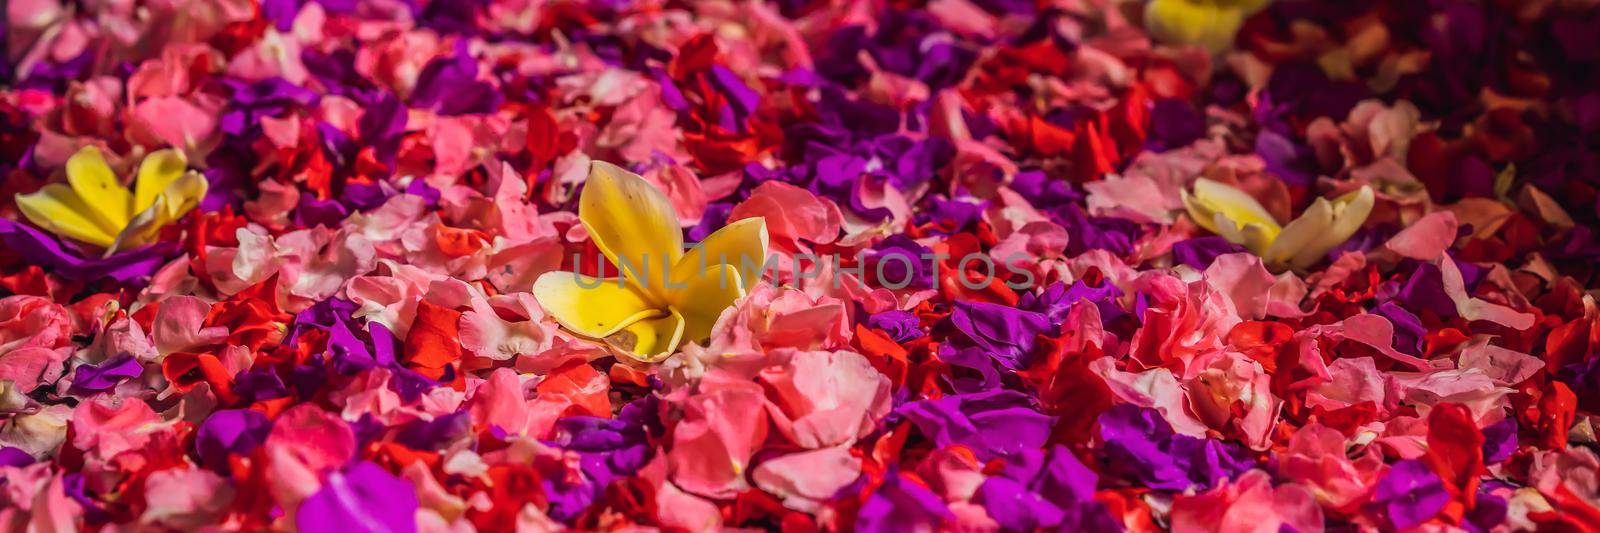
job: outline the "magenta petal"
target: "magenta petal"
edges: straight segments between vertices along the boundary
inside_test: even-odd
[[[301,532],[358,533],[413,532],[417,530],[416,514],[418,502],[411,484],[391,474],[374,463],[359,460],[344,471],[331,473],[321,489],[303,502],[296,515],[296,524]]]

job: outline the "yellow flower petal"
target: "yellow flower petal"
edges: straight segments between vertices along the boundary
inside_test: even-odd
[[[684,338],[691,341],[699,341],[708,338],[720,314],[746,293],[745,285],[737,267],[726,264],[718,264],[688,280],[685,287],[672,291],[672,307],[681,313],[686,323]]]
[[[99,220],[102,227],[121,228],[134,216],[131,209],[132,195],[118,180],[99,149],[92,146],[85,146],[73,155],[66,164],[66,172],[69,184],[88,210],[84,213],[86,217]]]
[[[162,202],[168,222],[177,220],[189,211],[197,207],[207,194],[209,186],[208,181],[199,173],[191,171],[182,174],[177,178],[167,183],[157,196]]]
[[[145,157],[141,163],[135,183],[135,193],[133,207],[135,213],[145,210],[153,205],[157,197],[167,190],[169,186],[186,175],[188,165],[181,152],[168,149],[154,152]]]
[[[1264,261],[1270,264],[1285,264],[1296,258],[1322,235],[1328,232],[1333,222],[1334,210],[1333,205],[1324,198],[1317,198],[1311,206],[1299,217],[1289,223],[1265,252],[1261,254]]]
[[[742,282],[742,288],[747,290],[760,280],[767,253],[769,238],[764,219],[757,217],[735,221],[714,232],[701,242],[691,247],[674,266],[671,273],[672,286],[684,286],[690,279],[698,277],[708,270],[719,265],[729,265],[737,270]]]
[[[1181,197],[1187,211],[1196,223],[1234,243],[1243,245],[1261,255],[1276,238],[1282,229],[1271,215],[1251,196],[1240,189],[1204,178],[1198,178],[1193,187],[1193,194],[1183,190]]]
[[[153,203],[137,214],[119,234],[114,244],[107,250],[107,254],[149,243],[157,237],[161,228],[176,221],[189,211],[197,207],[208,191],[208,183],[204,177],[194,172],[186,172],[166,184],[165,188],[153,197]]]
[[[1363,186],[1360,190],[1354,191],[1338,198],[1331,202],[1331,222],[1324,231],[1320,232],[1289,261],[1292,268],[1301,269],[1309,267],[1325,256],[1328,252],[1346,241],[1363,225],[1373,209],[1375,202],[1375,194],[1369,186]]]
[[[658,302],[665,302],[667,271],[683,254],[682,229],[670,203],[663,193],[638,175],[609,163],[594,161],[580,198],[579,218],[602,253],[649,296]]]
[[[1273,0],[1213,0],[1219,7],[1240,10],[1247,14],[1251,14],[1263,8]]]
[[[605,337],[639,320],[666,314],[653,308],[636,288],[621,278],[592,278],[571,272],[557,271],[543,274],[535,282],[532,292],[541,307],[566,329],[596,339]]]
[[[670,314],[663,317],[640,320],[605,338],[607,344],[629,356],[644,362],[656,362],[673,353],[684,338],[685,326],[685,319],[678,311],[669,309]]]
[[[108,227],[102,218],[87,216],[92,210],[66,185],[56,183],[47,185],[34,193],[16,195],[16,204],[23,215],[36,225],[54,233],[76,240],[102,247],[111,246],[118,228]]]
[[[1185,190],[1180,190],[1180,197],[1187,213],[1189,214],[1190,219],[1203,228],[1210,232],[1220,234],[1219,227],[1215,220],[1217,213],[1212,212],[1209,208],[1200,202],[1191,194]]]
[[[1238,188],[1205,178],[1198,178],[1193,186],[1195,198],[1214,211],[1223,213],[1240,225],[1255,223],[1276,227],[1277,223],[1273,217],[1253,196]]]
[[[156,204],[138,214],[129,223],[117,236],[113,244],[109,246],[105,252],[106,257],[118,251],[136,247],[151,240],[159,233],[159,229],[169,222],[164,215],[166,211],[162,199],[158,198]]]
[[[1146,4],[1144,24],[1151,35],[1161,41],[1169,43],[1198,45],[1213,53],[1221,52],[1231,47],[1234,37],[1247,14],[1246,10],[1233,7],[1220,6],[1210,1],[1188,0],[1153,0]]]
[[[1258,224],[1249,224],[1239,230],[1242,236],[1241,244],[1254,253],[1261,254],[1270,246],[1281,233],[1278,227]]]
[[[1279,229],[1275,226],[1269,226],[1258,223],[1250,223],[1240,226],[1221,213],[1214,213],[1212,217],[1213,225],[1217,228],[1216,233],[1230,242],[1242,245],[1253,253],[1263,254],[1274,241],[1279,234]]]

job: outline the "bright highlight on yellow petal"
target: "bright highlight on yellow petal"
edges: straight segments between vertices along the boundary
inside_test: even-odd
[[[644,362],[655,362],[670,356],[683,342],[707,339],[719,316],[761,278],[767,255],[768,235],[763,218],[744,219],[730,223],[684,254],[680,223],[665,195],[643,178],[614,165],[596,161],[579,200],[579,217],[600,250],[611,263],[624,270],[619,277],[600,280],[568,272],[548,272],[538,279],[531,290],[542,307],[568,331],[604,342],[616,351]]]
[[[642,177],[609,163],[594,160],[579,202],[579,218],[604,256],[645,291],[659,300],[664,299],[665,271],[683,255],[682,231],[677,217],[665,195]]]
[[[1191,218],[1201,226],[1235,243],[1243,245],[1258,254],[1262,254],[1278,235],[1282,228],[1266,209],[1247,193],[1234,187],[1200,177],[1195,182],[1192,193],[1186,191],[1182,193],[1182,200]]]
[[[208,190],[208,182],[199,174],[191,171],[180,174],[177,178],[169,181],[154,197],[153,202],[136,215],[123,230],[110,250],[115,251],[148,243],[157,236],[160,228],[178,220],[184,214],[198,206]],[[157,180],[166,180],[165,176],[156,176]],[[145,175],[142,169],[140,175],[142,180]]]
[[[1196,181],[1193,192],[1183,192],[1182,198],[1189,215],[1201,226],[1234,243],[1242,245],[1263,258],[1266,263],[1304,269],[1314,264],[1330,251],[1350,238],[1362,225],[1372,210],[1375,200],[1374,192],[1367,186],[1335,199],[1318,198],[1300,217],[1281,228],[1261,205],[1242,190],[1217,182],[1201,178]]]
[[[67,184],[50,184],[33,193],[17,195],[16,201],[24,216],[40,227],[62,236],[106,249],[108,255],[120,250],[149,243],[158,235],[161,227],[176,221],[189,211],[197,207],[207,192],[208,182],[197,173],[187,170],[187,164],[179,152],[164,150],[150,154],[142,163],[135,181],[135,193],[122,185],[98,148],[89,146],[81,149],[68,160],[66,167]]]

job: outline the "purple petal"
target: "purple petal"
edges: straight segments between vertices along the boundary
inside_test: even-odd
[[[358,533],[413,532],[417,530],[416,513],[418,502],[411,484],[391,474],[376,464],[360,460],[344,471],[331,473],[321,489],[303,502],[296,515],[296,524],[302,532]]]

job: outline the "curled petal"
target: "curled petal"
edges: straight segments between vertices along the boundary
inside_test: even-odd
[[[187,172],[168,184],[165,189],[155,196],[152,204],[137,214],[119,234],[116,240],[108,250],[108,254],[119,250],[144,244],[153,241],[161,228],[176,221],[189,211],[198,206],[208,190],[208,182],[196,172]]]
[[[1348,240],[1364,223],[1372,211],[1375,201],[1375,195],[1370,187],[1364,186],[1359,190],[1349,193],[1333,201],[1331,222],[1325,231],[1320,232],[1290,259],[1290,265],[1297,269],[1304,269],[1314,264],[1334,248]]]
[[[1467,320],[1483,320],[1493,322],[1520,331],[1530,329],[1536,322],[1535,315],[1473,297],[1467,291],[1463,276],[1454,259],[1447,255],[1440,258],[1437,262],[1441,272],[1444,291],[1451,299],[1456,306],[1458,313]]]
[[[1230,241],[1240,244],[1258,254],[1263,253],[1275,240],[1276,236],[1280,234],[1279,230],[1274,226],[1269,226],[1257,223],[1248,223],[1242,226],[1238,226],[1231,220],[1219,213],[1215,215],[1213,222],[1219,227],[1219,234]]]
[[[1274,264],[1282,264],[1300,256],[1301,252],[1310,247],[1328,232],[1334,221],[1334,206],[1324,198],[1317,198],[1309,208],[1299,217],[1289,223],[1262,255],[1266,262]]]
[[[134,186],[135,190],[132,207],[134,212],[143,211],[155,203],[157,197],[168,191],[170,186],[186,176],[187,162],[181,153],[175,150],[167,149],[152,153],[145,157],[141,163]],[[203,197],[204,179],[200,179]]]
[[[668,315],[636,321],[619,331],[605,338],[606,343],[629,356],[644,362],[656,362],[673,353],[684,338],[686,323],[684,317],[678,310],[668,308]]]

